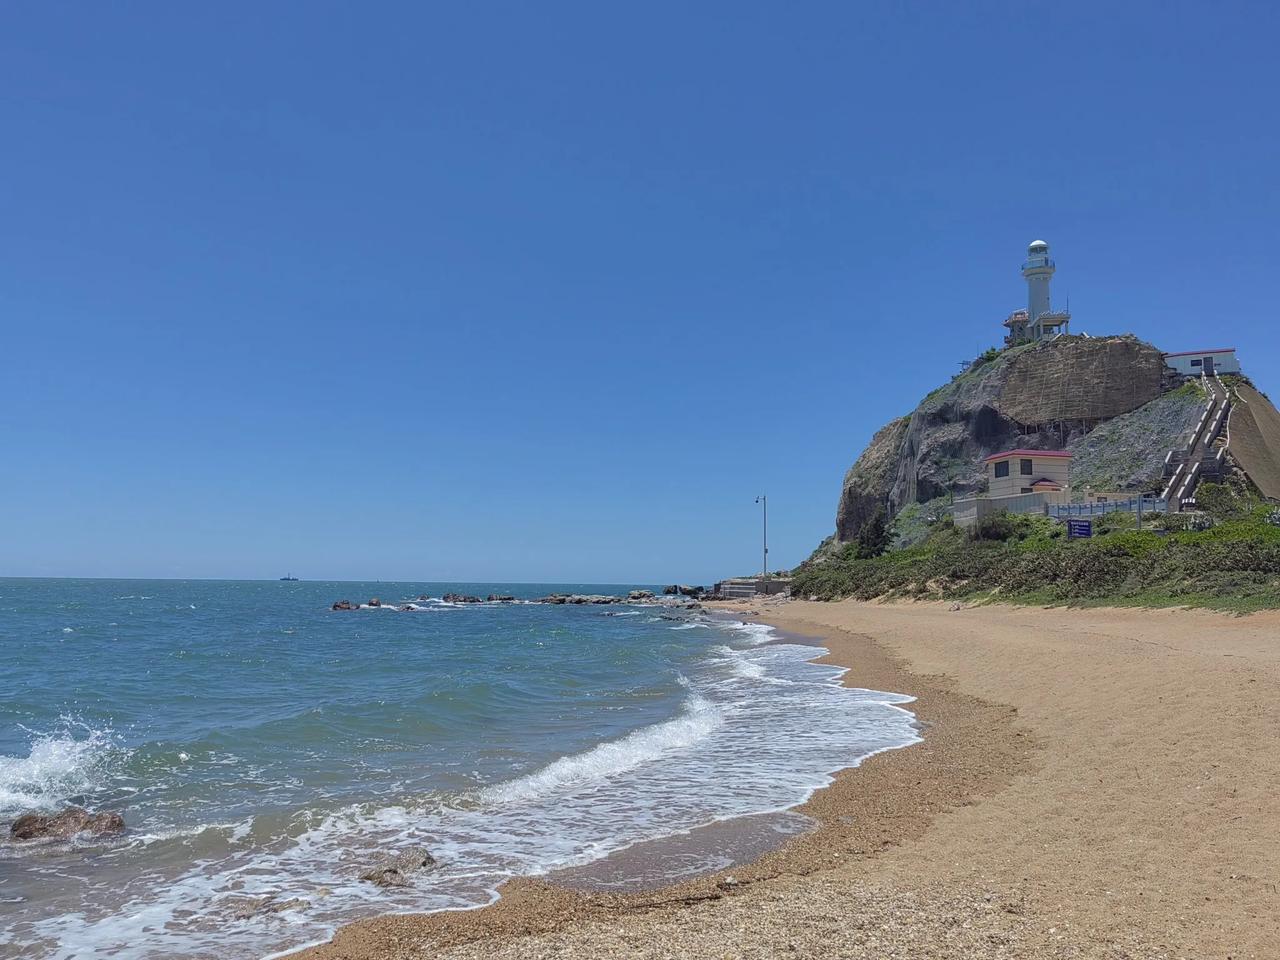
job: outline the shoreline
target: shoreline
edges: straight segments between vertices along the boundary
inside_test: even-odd
[[[831,784],[817,789],[805,802],[782,811],[721,820],[676,837],[634,845],[584,867],[567,868],[541,877],[516,877],[503,884],[494,903],[470,910],[417,914],[386,914],[345,923],[328,942],[270,955],[308,960],[379,960],[412,955],[415,950],[516,943],[525,936],[552,934],[585,923],[740,897],[776,880],[811,876],[845,860],[864,860],[921,835],[933,817],[952,807],[971,803],[1003,786],[1014,774],[1027,767],[1034,749],[1030,737],[1016,727],[1016,710],[959,693],[947,678],[918,675],[869,636],[824,628],[820,631],[781,624],[773,609],[763,615],[745,614],[741,606],[720,602],[707,605],[711,613],[773,626],[780,641],[826,648],[813,662],[844,667],[841,683],[848,687],[908,694],[916,699],[903,707],[912,713],[924,739],[914,744],[877,750],[854,766],[833,772]],[[664,882],[633,892],[609,892],[577,881],[581,875],[637,855],[637,849],[710,830],[734,832],[742,821],[778,815],[805,817],[813,826],[758,851],[747,860],[677,882]]]
[[[472,912],[374,917],[344,926],[330,942],[294,955],[312,960],[390,960],[427,955],[463,960],[539,957],[818,956],[1064,960],[1068,958],[1270,958],[1280,940],[1280,795],[1273,789],[1280,777],[1280,612],[1235,616],[1197,610],[1047,609],[992,605],[962,608],[942,603],[794,603],[721,604],[740,617],[824,638],[828,661],[851,667],[844,682],[914,694],[913,711],[926,726],[924,742],[873,756],[797,807],[821,826],[744,866],[644,894],[581,894],[538,878],[510,881],[495,904]]]

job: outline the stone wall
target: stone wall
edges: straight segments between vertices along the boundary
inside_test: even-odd
[[[1131,337],[1086,338],[1071,336],[1047,342],[1012,359],[997,407],[1003,415],[1022,425],[1038,425],[1064,421],[1103,421],[1134,410],[1162,394],[1163,355],[1156,347]]]

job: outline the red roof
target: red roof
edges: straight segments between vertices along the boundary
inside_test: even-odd
[[[1167,357],[1173,357],[1197,355],[1204,355],[1228,353],[1234,353],[1237,349],[1233,347],[1231,348],[1205,350],[1194,350],[1163,354]]]
[[[1042,457],[1069,458],[1073,455],[1067,451],[1017,449],[991,455],[984,459],[985,462],[1016,456],[1025,457]]]

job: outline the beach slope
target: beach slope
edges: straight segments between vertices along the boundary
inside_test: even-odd
[[[530,880],[509,884],[496,906],[465,914],[381,918],[348,926],[311,958],[456,957],[737,957],[804,956],[948,958],[973,957],[1275,957],[1280,943],[1280,698],[1280,613],[1233,617],[1200,611],[1034,609],[1022,607],[796,602],[766,609],[763,619],[785,629],[823,638],[834,661],[851,667],[847,682],[915,694],[925,742],[873,757],[819,793],[803,809],[821,823],[817,831],[743,868],[671,889],[632,896],[589,895]]]

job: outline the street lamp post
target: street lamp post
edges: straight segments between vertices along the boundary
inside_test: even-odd
[[[762,574],[763,592],[768,596],[768,563],[767,558],[768,554],[767,539],[767,496],[761,495],[757,497],[755,502],[762,505]]]

